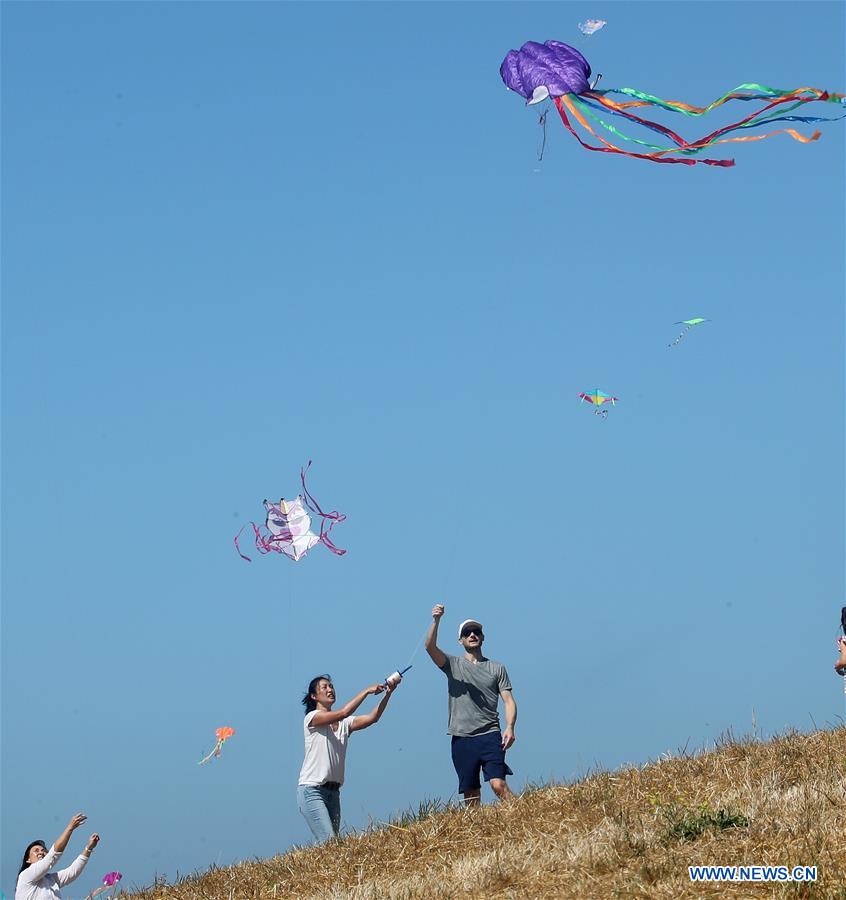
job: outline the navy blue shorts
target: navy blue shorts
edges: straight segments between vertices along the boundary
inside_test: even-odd
[[[464,793],[481,788],[480,769],[484,772],[484,780],[489,782],[492,778],[503,779],[508,775],[514,774],[505,761],[505,752],[502,748],[502,736],[500,730],[483,735],[463,737],[453,736],[451,745],[452,759],[459,781],[459,793]]]

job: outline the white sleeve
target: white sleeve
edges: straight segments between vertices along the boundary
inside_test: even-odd
[[[351,733],[351,726],[354,721],[356,717],[354,716],[349,716],[342,720],[342,727],[344,730],[344,737],[349,737]]]
[[[53,845],[42,860],[32,864],[22,871],[19,876],[19,882],[26,884],[35,884],[44,877],[52,866],[57,862],[61,855],[62,851],[57,851]]]
[[[316,730],[317,726],[312,726],[311,723],[312,720],[317,713],[317,710],[313,710],[305,715],[304,720],[304,726],[306,730],[310,733],[312,733]]]
[[[63,887],[77,879],[82,872],[90,858],[81,853],[70,866],[56,873],[59,887]]]

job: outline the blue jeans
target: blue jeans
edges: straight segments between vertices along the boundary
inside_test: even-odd
[[[340,825],[340,791],[338,786],[328,787],[324,785],[298,785],[297,791],[298,807],[318,843],[322,843],[338,836]]]

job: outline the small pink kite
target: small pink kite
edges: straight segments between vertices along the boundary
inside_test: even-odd
[[[103,878],[102,882],[102,886],[98,888],[89,894],[86,900],[94,900],[92,899],[110,888],[114,888],[122,878],[122,873],[115,871],[106,874]]]
[[[217,743],[210,753],[205,756],[198,764],[203,765],[215,757],[220,757],[223,743],[236,733],[232,727],[221,727],[216,730]]]
[[[277,504],[264,499],[267,516],[264,527],[250,521],[255,535],[255,545],[258,552],[264,556],[272,552],[280,553],[295,561],[302,559],[316,544],[321,543],[336,555],[344,555],[346,550],[337,548],[328,536],[336,524],[345,521],[346,516],[336,511],[324,512],[308,491],[305,481],[305,475],[311,465],[311,460],[301,472],[303,495],[299,495],[293,500],[281,499]],[[320,534],[315,534],[311,529],[311,513],[320,517]],[[234,539],[236,549],[242,559],[251,562],[251,558],[241,552],[238,541],[245,527],[243,526]]]

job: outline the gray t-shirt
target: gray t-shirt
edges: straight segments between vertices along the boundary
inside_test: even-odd
[[[464,658],[445,654],[446,660],[442,668],[448,679],[449,710],[448,733],[453,736],[473,736],[491,733],[500,730],[498,711],[499,692],[513,689],[506,670],[502,663],[487,659],[473,663]]]

